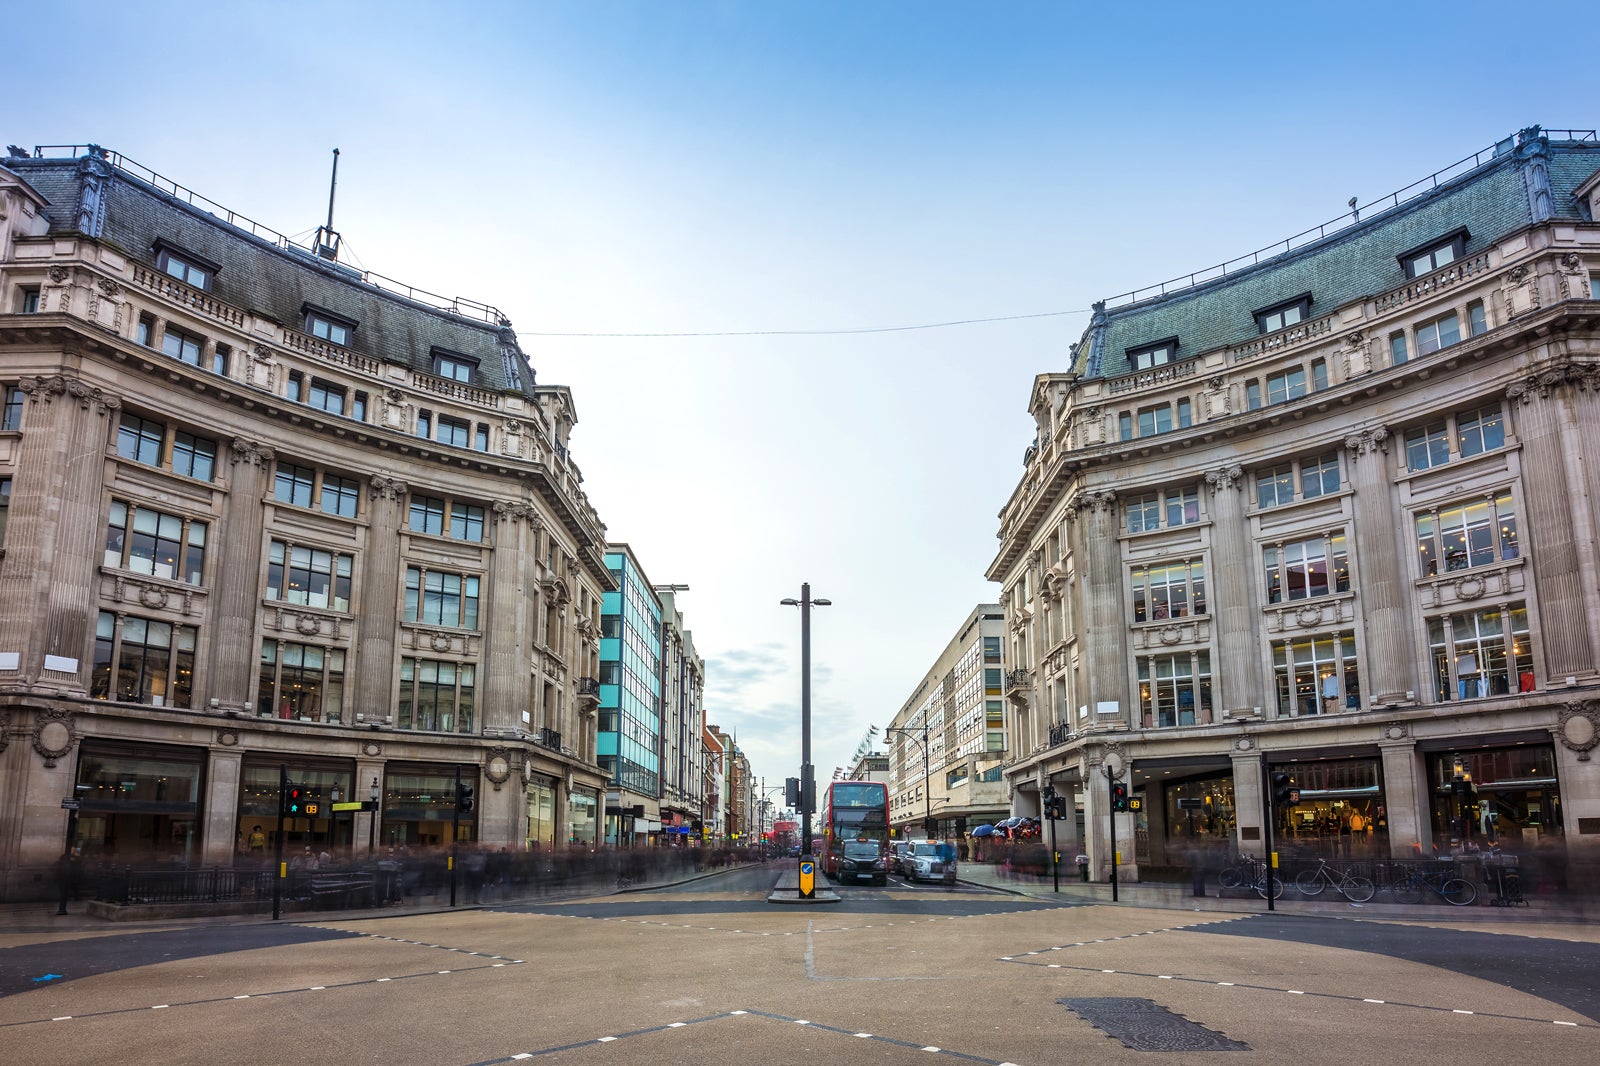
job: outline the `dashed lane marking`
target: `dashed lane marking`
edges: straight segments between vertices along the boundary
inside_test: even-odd
[[[711,1023],[737,1017],[747,1017],[808,1026],[812,1029],[837,1035],[938,1055],[960,1062],[980,1064],[984,1066],[1020,1066],[1015,1063],[881,1035],[863,1032],[757,1010],[734,1010],[689,1020],[648,1027],[535,1050],[523,1051],[492,1059],[481,1060],[464,1066],[495,1066],[609,1043],[634,1039],[642,1036]]]

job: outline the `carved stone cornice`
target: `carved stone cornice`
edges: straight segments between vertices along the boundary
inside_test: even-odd
[[[275,458],[275,450],[259,442],[236,436],[230,443],[230,464],[235,466],[244,463],[261,468],[269,466]]]
[[[29,398],[31,402],[48,404],[63,396],[75,399],[83,410],[93,409],[101,416],[120,407],[120,399],[102,392],[99,388],[88,385],[81,380],[60,375],[46,377],[24,377],[19,382],[19,387]]]
[[[385,475],[373,475],[369,480],[369,497],[374,500],[388,500],[392,501],[404,498],[408,491],[408,485],[396,478]]]
[[[1242,490],[1243,486],[1243,470],[1241,465],[1237,464],[1230,465],[1207,472],[1205,476],[1205,481],[1217,490],[1225,490],[1230,488]]]
[[[1354,432],[1346,436],[1343,443],[1352,458],[1358,458],[1370,455],[1387,454],[1391,435],[1386,427],[1379,426]]]

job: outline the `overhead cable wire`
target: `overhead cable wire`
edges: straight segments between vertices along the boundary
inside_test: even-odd
[[[1087,309],[1071,309],[1041,313],[987,317],[898,326],[830,329],[787,329],[703,332],[583,332],[517,331],[524,336],[583,338],[692,338],[766,336],[818,336],[886,333],[935,329],[966,325],[1035,319],[1089,313]]]

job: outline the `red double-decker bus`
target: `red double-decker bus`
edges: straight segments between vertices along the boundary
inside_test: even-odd
[[[819,858],[823,874],[833,882],[866,880],[878,885],[886,885],[889,818],[887,787],[884,783],[856,781],[833,781],[828,786],[822,811],[822,845]]]

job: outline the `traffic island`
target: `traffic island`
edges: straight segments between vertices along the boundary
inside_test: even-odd
[[[784,863],[777,879],[767,898],[767,902],[778,904],[823,904],[840,902],[841,898],[819,871],[815,872],[812,894],[808,897],[801,893],[801,869],[799,863]]]

